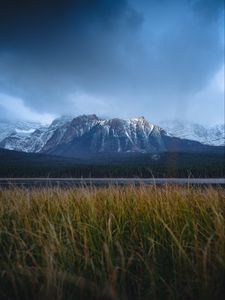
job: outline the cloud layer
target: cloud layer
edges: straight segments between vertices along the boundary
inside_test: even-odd
[[[184,117],[206,123],[211,115],[211,122],[222,122],[224,112],[220,110],[223,105],[224,89],[217,88],[215,81],[224,66],[224,26],[223,22],[224,9],[222,0],[162,0],[158,1],[106,0],[61,1],[57,0],[13,1],[1,1],[0,8],[0,94],[9,97],[20,100],[27,109],[38,114],[66,114],[95,113],[106,116],[118,115],[124,117],[143,115],[153,121],[178,117]],[[196,112],[202,110],[206,112],[198,116]],[[3,110],[0,102],[0,118]],[[221,83],[224,78],[224,72],[220,78]]]

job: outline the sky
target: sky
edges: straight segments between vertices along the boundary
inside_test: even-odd
[[[212,125],[224,122],[224,0],[47,0],[0,0],[0,119],[20,119],[45,122],[49,122],[56,117],[69,114],[75,116],[82,114],[94,113],[101,117],[119,117],[126,118],[145,116],[148,120],[157,124],[164,120],[176,119]]]

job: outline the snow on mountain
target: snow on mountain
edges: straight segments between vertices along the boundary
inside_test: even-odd
[[[90,143],[87,149],[93,152],[99,152],[110,151],[119,152],[140,151],[144,152],[153,150],[153,146],[149,144],[149,137],[152,133],[152,138],[160,134],[160,128],[146,121],[144,117],[137,118],[128,120],[124,120],[116,118],[107,120],[98,118],[96,115],[83,115],[75,118],[69,117],[62,117],[54,120],[50,126],[42,126],[40,125],[34,130],[28,126],[12,127],[12,130],[8,130],[8,133],[2,134],[2,138],[0,142],[0,146],[7,149],[28,152],[49,152],[61,145],[69,145],[71,143],[79,149],[81,148],[81,137],[86,144]],[[0,130],[3,131],[1,126]]]
[[[6,149],[27,152],[40,152],[47,142],[51,137],[55,131],[55,130],[71,120],[72,118],[65,116],[59,118],[54,120],[51,125],[43,125],[39,123],[25,122],[0,122],[0,146]]]
[[[85,134],[86,133],[91,130],[92,127],[96,125],[99,121],[98,117],[95,115],[83,115],[77,117],[73,119],[66,119],[58,126],[59,124],[57,123],[55,128],[52,132],[51,136],[50,136],[41,150],[42,152],[46,152],[50,150],[58,145],[63,144],[67,144],[71,142],[74,138],[78,138]],[[51,124],[53,125],[55,121]]]
[[[207,147],[204,146],[197,142],[190,141],[177,138],[171,137],[161,128],[155,125],[150,123],[143,117],[127,120],[117,118],[109,119],[100,119],[95,115],[84,115],[74,119],[68,124],[63,132],[61,128],[58,129],[40,152],[63,156],[74,157],[90,155],[98,153],[124,153],[133,152],[138,153],[158,153],[164,151],[205,151]]]
[[[135,152],[133,151],[144,152],[153,151],[153,145],[149,141],[150,136],[156,138],[160,133],[161,129],[154,125],[149,122],[143,117],[126,120],[117,118],[106,120],[100,120],[97,127],[94,129],[92,141],[92,151],[97,152],[111,151],[116,152]]]
[[[24,151],[22,152],[47,153],[68,156],[73,156],[88,153],[110,153],[139,152],[143,153],[150,152],[155,153],[163,151],[193,151],[202,149],[202,144],[193,141],[199,141],[206,144],[221,145],[224,140],[224,126],[219,126],[207,129],[200,125],[194,124],[184,125],[180,122],[172,123],[167,122],[161,125],[168,131],[164,130],[160,127],[150,123],[143,117],[135,118],[126,120],[117,118],[109,119],[102,119],[94,115],[82,115],[75,118],[69,117],[61,117],[55,120],[49,125],[44,126],[34,123],[12,124],[0,126],[0,147],[11,150]]]
[[[15,121],[12,121],[0,120],[0,142],[7,137],[13,134],[16,135],[16,134],[21,135],[25,135],[30,134],[35,131],[35,130],[41,126],[41,124],[36,122]]]
[[[79,157],[77,156],[87,157],[94,154],[105,153],[111,154],[120,153],[127,153],[131,152],[138,153],[160,153],[165,151],[170,152],[198,152],[213,151],[212,147],[204,145],[198,142],[174,137],[167,134],[167,132],[160,127],[150,123],[143,117],[127,120],[117,118],[109,119],[101,119],[94,115],[84,115],[73,119],[72,121],[66,124],[66,126],[58,128],[42,149],[41,152],[57,155],[71,157]]]
[[[187,139],[200,142],[200,143],[208,145],[220,146],[224,146],[225,144],[225,124],[218,125],[212,126],[204,126],[199,124],[174,120],[176,121],[164,121],[160,123],[160,126],[166,130],[168,134],[172,135],[170,136],[178,137],[183,139]]]
[[[32,128],[27,130],[23,129],[17,129],[16,127],[15,132],[15,133],[22,134],[20,135],[25,135],[33,133],[33,132],[36,130]]]

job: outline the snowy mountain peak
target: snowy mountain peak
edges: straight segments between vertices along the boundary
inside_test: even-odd
[[[160,127],[148,122],[143,116],[126,120],[119,118],[105,119],[99,118],[94,114],[88,115],[81,115],[74,118],[70,116],[64,116],[56,119],[49,125],[44,126],[36,123],[0,123],[0,147],[13,150],[28,152],[36,152],[51,153],[59,155],[88,152],[92,153],[101,152],[152,152],[163,151],[172,147],[179,149],[185,149],[187,145],[190,149],[197,144],[192,145],[192,141],[199,141],[204,144],[211,145],[224,145],[225,136],[224,133],[225,128],[224,125],[220,125],[208,128],[198,124],[183,123],[178,121],[174,122],[162,122]],[[189,142],[184,140],[178,141],[178,138],[192,140]],[[180,145],[175,147],[176,142]]]
[[[140,117],[132,118],[131,121],[138,122],[149,122],[144,118],[146,117],[142,116]]]
[[[136,151],[134,150],[147,151],[151,148],[148,140],[151,133],[155,130],[155,135],[160,134],[160,132],[157,127],[150,123],[143,117],[126,120],[120,118],[104,119],[100,119],[96,114],[91,114],[89,115],[81,115],[74,118],[70,116],[65,116],[55,119],[50,125],[45,127],[41,126],[35,129],[21,129],[21,132],[15,130],[2,138],[0,142],[0,146],[4,148],[28,152],[48,152],[61,145],[67,145],[81,138],[86,138],[87,135],[91,136],[92,149],[96,151],[111,151],[112,148],[115,152],[128,151]]]
[[[172,136],[201,142],[202,143],[208,145],[222,146],[225,145],[225,124],[216,125],[212,126],[204,126],[200,124],[188,122],[183,122],[179,120],[173,120],[175,121],[168,120],[170,121],[164,121],[160,123],[161,127],[165,129],[168,134]]]

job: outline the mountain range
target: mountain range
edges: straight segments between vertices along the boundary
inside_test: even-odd
[[[32,153],[40,153],[70,157],[83,157],[94,154],[115,153],[151,153],[174,152],[202,152],[213,151],[220,148],[215,146],[224,146],[225,137],[224,132],[224,125],[211,128],[206,128],[200,125],[187,123],[186,126],[180,122],[162,122],[160,127],[149,122],[143,117],[135,118],[126,120],[118,118],[108,119],[100,118],[94,115],[82,115],[74,118],[66,116],[56,119],[49,125],[42,125],[38,123],[30,122],[14,122],[0,121],[0,147],[6,149]]]
[[[171,121],[164,121],[160,123],[160,126],[170,135],[185,139],[194,140],[202,143],[205,144],[217,146],[221,146],[225,145],[225,124],[221,124],[212,126],[204,126],[200,124],[188,122],[183,122],[180,120],[175,120]]]

